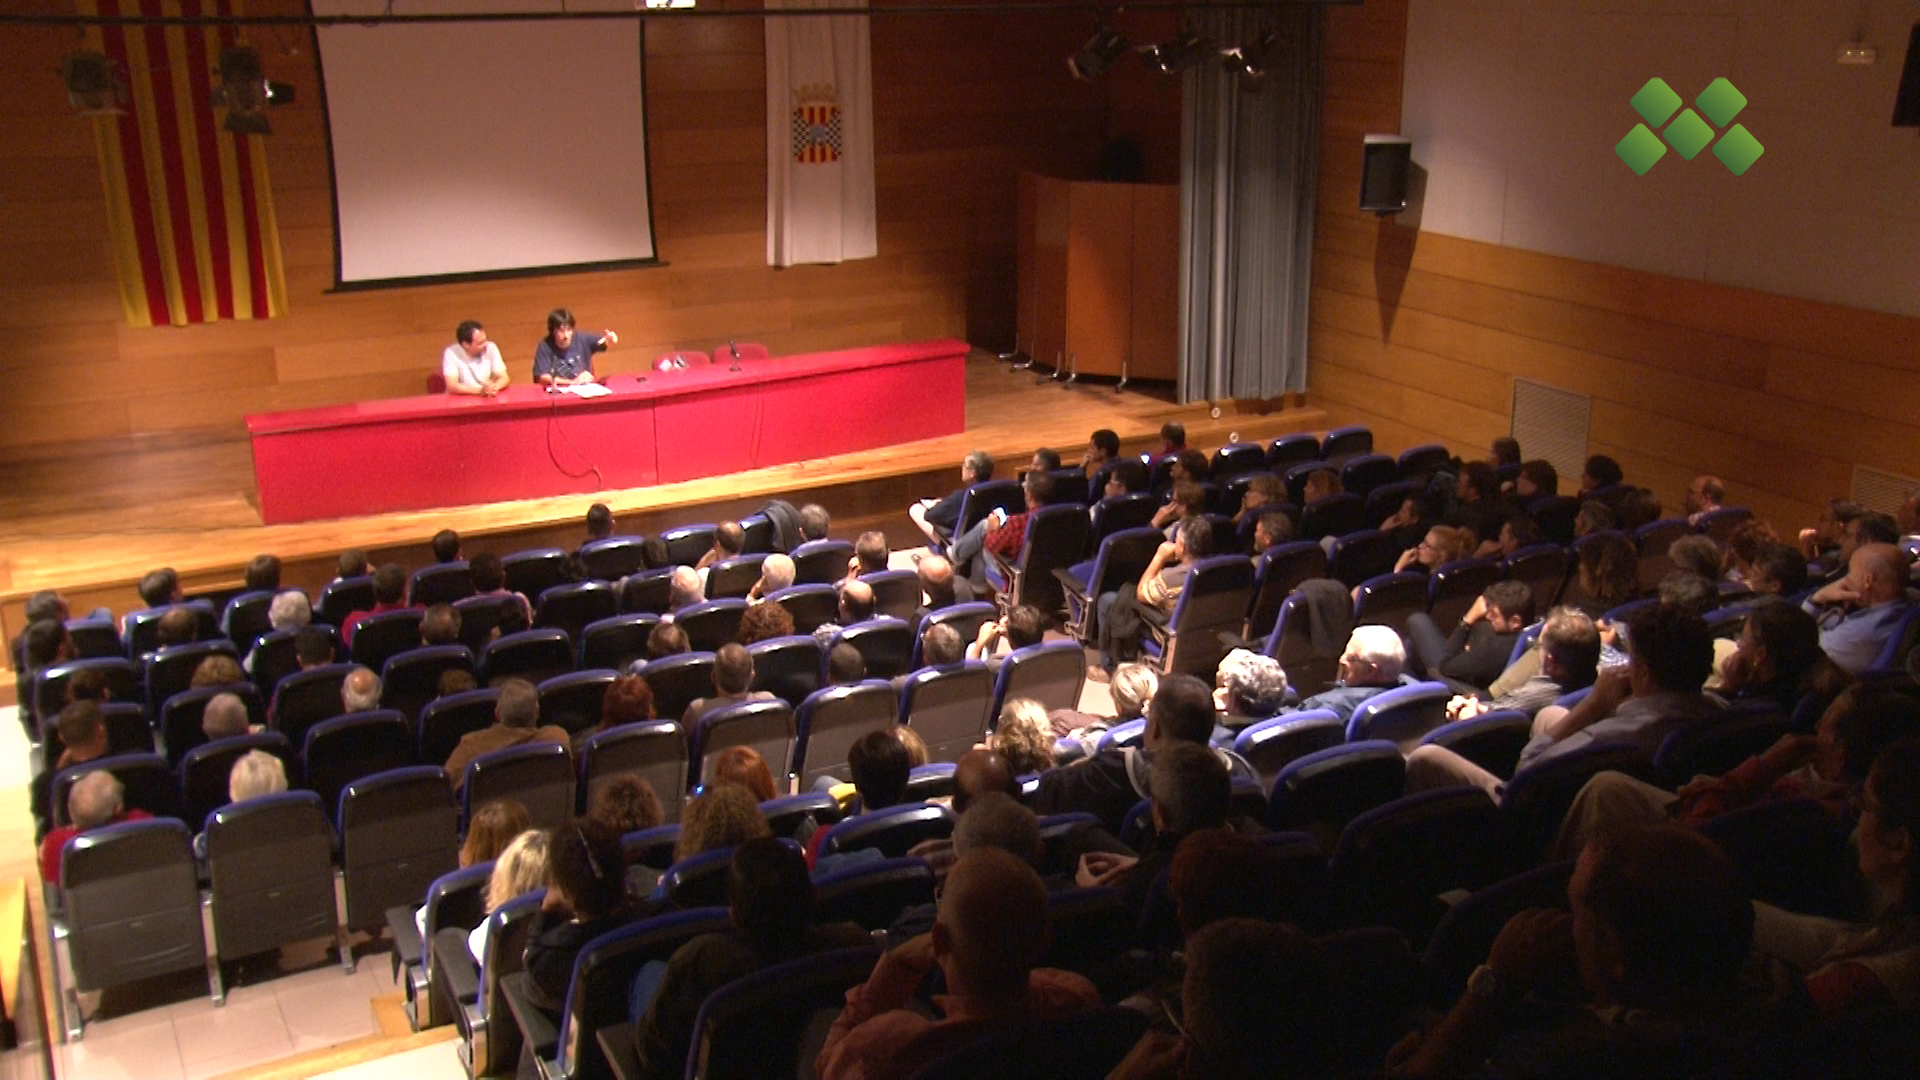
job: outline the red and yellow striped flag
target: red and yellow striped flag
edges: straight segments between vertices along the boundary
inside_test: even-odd
[[[94,123],[120,288],[129,324],[139,327],[273,317],[285,311],[285,280],[264,150],[258,138],[227,133],[209,100],[222,47],[239,44],[236,26],[107,25],[89,29],[90,46],[101,49],[129,87],[131,100],[124,115],[96,117]],[[80,14],[110,17],[218,17],[241,15],[241,0],[75,0]]]

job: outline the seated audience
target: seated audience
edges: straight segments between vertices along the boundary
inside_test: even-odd
[[[479,687],[472,672],[458,668],[452,668],[442,672],[436,684],[436,698],[443,698],[473,690]]]
[[[369,575],[374,571],[365,550],[356,548],[350,548],[342,551],[337,559],[335,582]]]
[[[1487,587],[1450,634],[1443,637],[1430,614],[1416,611],[1406,619],[1405,642],[1414,671],[1429,679],[1443,679],[1466,692],[1479,692],[1492,684],[1504,671],[1521,632],[1534,621],[1533,593],[1525,583],[1505,580]]]
[[[584,523],[588,542],[610,538],[614,535],[615,519],[609,507],[602,502],[594,502],[587,510]]]
[[[177,572],[170,566],[147,572],[137,584],[137,591],[145,607],[150,610],[164,607],[182,602],[184,598]]]
[[[52,781],[57,773],[66,768],[107,756],[110,746],[103,713],[97,701],[81,700],[66,705],[57,716],[55,727],[63,750],[55,761],[33,777],[30,783],[31,810],[36,819],[36,837],[44,837],[50,827]]]
[[[45,835],[40,847],[40,865],[44,881],[56,885],[60,880],[61,854],[68,841],[94,829],[126,821],[146,820],[152,816],[143,810],[124,808],[124,787],[111,772],[101,769],[86,774],[76,781],[68,791],[68,808],[71,824],[56,828]]]
[[[866,672],[865,658],[855,646],[843,642],[831,646],[827,656],[827,673],[829,685],[839,686],[855,684],[864,680]]]
[[[1625,477],[1619,463],[1607,455],[1592,455],[1585,462],[1577,494],[1584,499],[1597,489],[1621,483]]]
[[[1612,508],[1599,500],[1590,499],[1583,501],[1574,519],[1574,534],[1577,539],[1602,531],[1616,531],[1620,529],[1620,523]]]
[[[384,563],[373,574],[373,591],[375,603],[371,610],[351,612],[346,618],[341,629],[342,641],[351,648],[354,634],[360,624],[371,616],[389,611],[408,610],[413,607],[406,602],[406,592],[408,581],[406,571],[398,563]]]
[[[691,701],[681,719],[682,726],[689,736],[697,729],[700,719],[709,712],[726,706],[753,701],[774,700],[775,694],[751,689],[754,677],[752,658],[745,647],[736,643],[727,643],[716,652],[713,672],[714,694]]]
[[[436,564],[444,564],[459,561],[461,550],[460,536],[452,529],[441,529],[431,538],[430,549]]]
[[[1333,687],[1305,699],[1282,712],[1302,712],[1320,709],[1331,709],[1344,723],[1366,699],[1411,682],[1404,674],[1407,662],[1406,650],[1398,634],[1389,627],[1374,625],[1354,626],[1339,661],[1337,682]]]
[[[905,1078],[942,1054],[1002,1028],[1100,1005],[1099,995],[1084,976],[1036,966],[1049,940],[1046,889],[1033,868],[1013,854],[985,847],[961,858],[948,876],[933,931],[886,952],[867,981],[847,994],[847,1004],[831,1027],[815,1068],[822,1080]],[[944,1015],[935,1020],[906,1007],[915,989],[936,965],[944,973],[947,993],[936,1002]]]
[[[983,660],[996,672],[1005,655],[1013,651],[1043,642],[1047,623],[1045,615],[1030,605],[1020,605],[1010,608],[1005,616],[997,620],[988,620],[982,624],[974,642],[967,646],[964,658]]]
[[[761,565],[761,575],[749,591],[748,600],[756,603],[771,594],[794,585],[796,567],[790,555],[776,552],[766,556]]]
[[[800,507],[797,513],[799,531],[803,542],[828,539],[830,530],[830,515],[825,507],[817,503],[809,503]]]
[[[679,833],[675,844],[674,861],[678,863],[704,852],[738,845],[752,839],[770,836],[770,830],[754,796],[748,789],[737,784],[716,782],[707,785],[704,791],[688,802],[682,812]]]
[[[850,560],[848,578],[853,578],[886,570],[890,559],[890,552],[884,533],[877,530],[868,530],[860,534],[854,545],[854,554]]]
[[[247,708],[244,702],[238,695],[231,693],[219,693],[210,698],[203,710],[201,728],[204,735],[209,742],[248,734],[252,729]]]
[[[165,648],[192,643],[197,639],[199,628],[198,614],[191,608],[176,606],[166,610],[159,619],[155,628],[155,643],[158,648]]]
[[[626,860],[615,831],[598,822],[580,817],[553,831],[548,842],[545,898],[529,929],[524,964],[531,981],[529,997],[534,1005],[556,1014],[564,1005],[574,963],[581,949],[595,938],[626,923],[631,916],[625,891]]]
[[[305,593],[295,588],[276,593],[269,604],[268,613],[270,629],[300,628],[309,625],[312,620],[311,602]]]
[[[675,566],[671,573],[669,581],[669,612],[678,612],[705,600],[704,580],[699,572],[692,567],[682,566]]]
[[[725,521],[716,526],[712,545],[695,564],[694,569],[698,572],[704,587],[707,572],[717,562],[742,554],[745,542],[745,529],[738,521]]]
[[[1704,535],[1690,535],[1681,537],[1668,546],[1667,556],[1674,572],[1700,576],[1716,580],[1726,559],[1718,544],[1712,537]]]
[[[1409,495],[1401,501],[1398,509],[1379,523],[1380,530],[1386,533],[1392,545],[1404,552],[1415,552],[1418,546],[1431,530],[1440,523],[1433,496],[1428,492],[1424,491]],[[1332,537],[1322,539],[1323,546],[1331,546]]]
[[[1799,530],[1797,537],[1802,555],[1808,560],[1841,562],[1835,558],[1848,531],[1848,525],[1865,511],[1852,499],[1836,498],[1830,500],[1814,527]]]
[[[650,630],[646,645],[645,661],[649,662],[669,656],[691,652],[690,644],[684,629],[670,622],[663,621]]]
[[[1129,494],[1146,492],[1150,481],[1150,474],[1145,464],[1133,456],[1118,459],[1106,473],[1106,481],[1100,492],[1102,499],[1113,499]]]
[[[1564,605],[1578,608],[1597,620],[1614,608],[1636,598],[1639,590],[1638,553],[1631,540],[1620,534],[1610,533],[1577,548],[1577,566],[1560,601]]]
[[[1409,572],[1429,574],[1440,566],[1472,556],[1479,541],[1471,529],[1437,525],[1430,528],[1422,539],[1413,547],[1403,551],[1395,563],[1394,572]]]
[[[1777,542],[1763,545],[1747,573],[1746,586],[1757,596],[1791,597],[1806,591],[1809,583],[1807,560],[1791,545]]]
[[[1252,555],[1256,560],[1270,548],[1290,542],[1294,537],[1292,521],[1284,512],[1260,512],[1253,520],[1251,543]]]
[[[526,621],[530,624],[533,612],[531,604],[526,596],[507,588],[504,567],[499,556],[491,552],[479,552],[469,560],[469,571],[474,585],[476,597],[510,597],[517,598]]]
[[[1524,502],[1546,497],[1558,496],[1558,482],[1557,471],[1551,463],[1542,459],[1534,459],[1522,463],[1514,483],[1515,494]]]
[[[722,751],[713,757],[709,766],[708,781],[710,785],[734,784],[746,788],[756,803],[763,803],[778,797],[775,782],[770,770],[762,755],[751,747],[735,746]]]
[[[1684,502],[1684,509],[1689,524],[1698,525],[1702,516],[1723,508],[1725,497],[1725,484],[1719,477],[1708,475],[1699,475],[1690,482]]]
[[[235,803],[289,790],[283,761],[277,756],[261,750],[252,750],[236,760],[230,771],[229,782],[229,801]]]
[[[1820,643],[1829,658],[1850,675],[1857,675],[1873,664],[1894,632],[1914,606],[1907,593],[1910,560],[1900,548],[1890,543],[1871,543],[1860,546],[1851,554],[1847,576],[1818,590],[1804,602],[1804,609],[1821,620]]]
[[[922,554],[916,562],[916,570],[922,598],[922,602],[915,614],[915,623],[927,614],[959,603],[972,602],[975,598],[972,583],[967,579],[954,573],[953,564],[944,556],[933,554]]]
[[[1051,725],[1044,707],[1037,701],[1027,698],[1012,698],[1004,703],[996,725],[986,738],[984,748],[1000,755],[1017,776],[1042,773],[1053,765]]]
[[[1251,528],[1267,509],[1286,502],[1285,482],[1278,476],[1269,472],[1255,473],[1249,481],[1234,519],[1240,528]]]
[[[513,840],[531,827],[529,815],[524,805],[513,799],[496,799],[487,801],[473,811],[458,857],[458,865],[463,868],[495,860]]]
[[[954,791],[950,806],[957,819],[962,820],[979,801],[990,794],[1017,801],[1020,790],[1017,774],[1002,755],[986,748],[977,747],[962,754],[954,770]],[[957,838],[923,840],[908,852],[909,856],[927,861],[933,868],[937,879],[943,879],[957,857],[956,846]],[[1021,807],[1031,820],[1033,813]]]
[[[1174,454],[1187,448],[1186,432],[1183,424],[1176,422],[1170,421],[1163,424],[1160,430],[1162,442],[1158,455]]]
[[[496,857],[483,894],[486,916],[466,935],[469,949],[477,964],[483,962],[490,933],[491,915],[510,900],[546,886],[549,832],[542,830],[525,829],[511,837]]]
[[[985,451],[975,450],[967,454],[960,467],[960,486],[940,500],[922,499],[908,508],[908,514],[913,523],[932,545],[940,545],[949,541],[958,529],[961,504],[967,491],[972,485],[991,480],[994,466],[992,458]]]
[[[998,511],[985,518],[955,540],[949,551],[951,561],[961,575],[967,577],[975,588],[984,587],[986,583],[986,556],[993,556],[1005,563],[1012,563],[1018,558],[1032,514],[1048,504],[1055,486],[1052,476],[1045,472],[1035,471],[1027,473],[1022,485],[1026,510],[1010,516]]]
[[[569,742],[577,754],[582,751],[588,741],[594,736],[627,724],[638,723],[655,719],[653,693],[650,685],[645,679],[633,674],[624,674],[616,678],[608,687],[601,700],[601,713],[597,724],[574,735]]]
[[[1177,605],[1193,565],[1213,554],[1214,539],[1211,522],[1201,515],[1182,518],[1173,539],[1161,544],[1134,589],[1103,594],[1097,602],[1102,663],[1089,668],[1089,678],[1105,682],[1115,665],[1138,657],[1150,612],[1164,622]]]
[[[1767,545],[1778,543],[1779,538],[1770,525],[1758,519],[1752,519],[1739,524],[1728,539],[1717,580],[1729,588],[1747,585],[1754,572],[1754,565]]]
[[[382,686],[381,678],[367,667],[355,667],[341,683],[341,694],[344,712],[351,713],[372,711],[379,709]]]
[[[737,631],[738,643],[743,646],[775,638],[793,635],[796,628],[792,615],[785,607],[776,603],[754,603],[744,613]]]
[[[608,779],[590,796],[587,817],[608,827],[618,836],[662,825],[665,815],[660,801],[650,782],[635,773],[620,773]]]
[[[489,727],[463,735],[444,766],[456,794],[463,788],[468,765],[483,755],[510,747],[541,741],[568,747],[571,737],[563,727],[539,725],[539,702],[535,686],[525,679],[511,678],[502,682],[495,708],[495,723]]]
[[[460,644],[461,615],[451,604],[439,603],[427,608],[420,625],[421,643],[423,647]]]
[[[1510,516],[1503,524],[1497,543],[1497,549],[1491,553],[1495,558],[1509,558],[1521,550],[1545,542],[1545,538],[1536,521],[1524,512]]]
[[[246,681],[246,675],[239,663],[230,656],[222,654],[207,655],[197,666],[189,681],[189,689],[199,689],[234,685]]]
[[[1284,669],[1274,658],[1246,649],[1233,649],[1221,662],[1216,672],[1214,703],[1222,723],[1229,728],[1238,729],[1277,714],[1284,706],[1291,692]]]
[[[1091,434],[1080,464],[1090,483],[1103,472],[1110,471],[1111,465],[1120,455],[1120,443],[1117,433],[1109,429],[1098,429]]]
[[[1489,689],[1490,700],[1478,694],[1457,696],[1448,705],[1449,720],[1464,720],[1492,710],[1519,710],[1532,717],[1564,695],[1591,686],[1597,674],[1602,648],[1601,636],[1593,619],[1578,609],[1558,606],[1545,619],[1537,646],[1508,669]],[[1516,679],[1516,671],[1525,667],[1529,673]]]
[[[1456,482],[1457,509],[1453,515],[1454,522],[1474,535],[1474,549],[1497,541],[1501,525],[1520,508],[1503,494],[1495,468],[1485,460],[1464,463]]]
[[[1176,528],[1180,521],[1203,516],[1207,510],[1207,492],[1200,482],[1189,480],[1179,480],[1174,483],[1169,500],[1156,511],[1151,520],[1152,526],[1163,529],[1169,541],[1173,540]]]
[[[1777,600],[1756,605],[1746,617],[1734,649],[1716,669],[1717,687],[1710,686],[1730,700],[1766,700],[1791,715],[1804,695],[1813,693],[1828,701],[1848,679],[1821,651],[1818,623],[1802,609]]]
[[[1082,855],[1075,881],[1080,887],[1119,886],[1130,909],[1138,913],[1144,908],[1153,879],[1171,865],[1176,850],[1183,839],[1201,830],[1226,827],[1232,791],[1228,768],[1207,746],[1176,742],[1161,749],[1151,775],[1149,802],[1150,826],[1147,845],[1137,858],[1105,851]]]

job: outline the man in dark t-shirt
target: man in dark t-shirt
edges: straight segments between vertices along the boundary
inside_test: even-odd
[[[599,381],[592,369],[592,356],[618,343],[618,335],[610,329],[599,333],[576,331],[573,314],[566,308],[555,308],[548,316],[548,334],[536,347],[533,371],[534,381],[544,387],[564,387]]]

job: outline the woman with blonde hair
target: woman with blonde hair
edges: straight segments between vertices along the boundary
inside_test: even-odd
[[[1016,698],[1005,702],[995,728],[988,736],[985,746],[1005,758],[1014,775],[1019,776],[1041,772],[1053,766],[1051,727],[1045,708],[1034,699]]]
[[[483,961],[489,930],[490,916],[506,902],[543,886],[546,879],[548,833],[542,830],[527,829],[514,836],[496,858],[483,895],[487,916],[468,935],[469,948],[477,963]]]
[[[1404,551],[1395,564],[1394,572],[1411,572],[1427,574],[1444,564],[1472,557],[1479,543],[1477,535],[1470,529],[1436,525],[1428,530],[1424,538],[1415,546]]]
[[[284,765],[278,757],[261,750],[253,750],[237,759],[230,772],[229,785],[229,798],[233,803],[286,791],[288,786]]]

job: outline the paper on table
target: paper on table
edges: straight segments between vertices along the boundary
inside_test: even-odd
[[[604,385],[597,383],[582,383],[560,388],[562,392],[585,398],[591,398],[608,395],[612,392]]]

